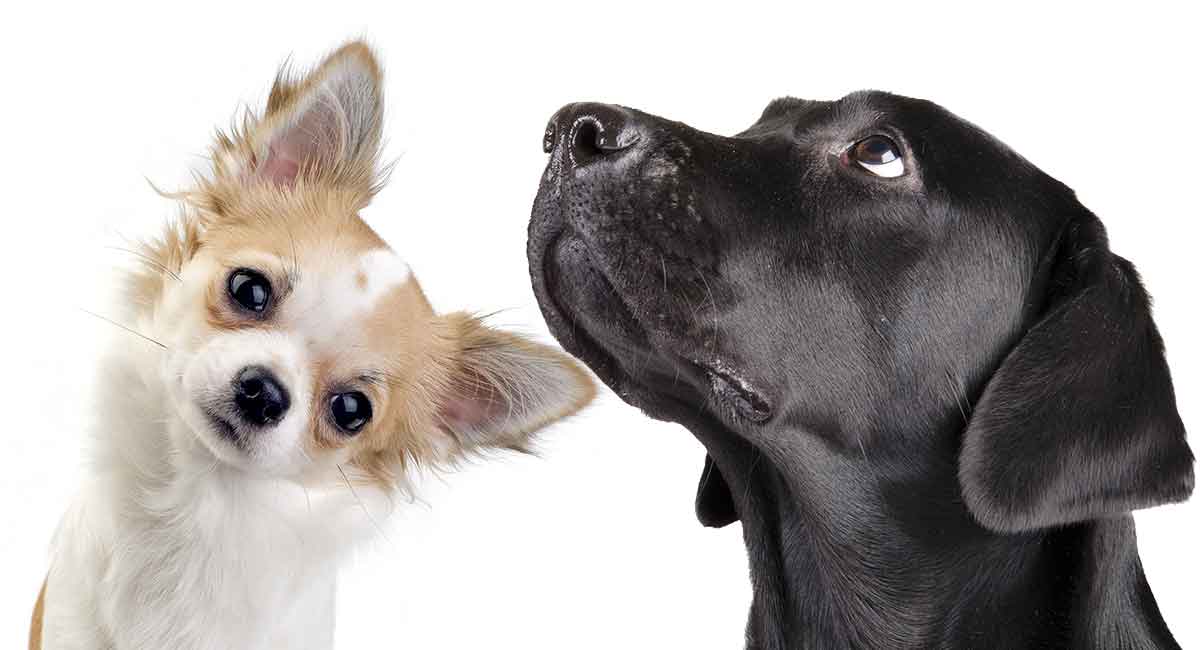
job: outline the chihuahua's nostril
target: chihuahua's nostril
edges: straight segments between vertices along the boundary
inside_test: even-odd
[[[234,401],[241,419],[254,426],[267,426],[280,420],[286,413],[290,405],[290,399],[287,391],[270,370],[260,366],[250,366],[239,372],[233,383]]]
[[[262,394],[263,384],[261,379],[255,377],[251,377],[243,380],[240,387],[241,389],[241,393],[244,397],[253,399],[257,398]]]

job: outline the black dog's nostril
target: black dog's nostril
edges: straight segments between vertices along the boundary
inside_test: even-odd
[[[571,139],[573,160],[578,167],[605,153],[601,146],[602,128],[594,119],[582,118],[576,124]]]
[[[282,418],[290,406],[290,399],[287,391],[274,375],[267,369],[260,366],[250,366],[240,371],[233,383],[234,400],[238,411],[243,420],[255,426],[265,426],[273,424]]]
[[[586,116],[576,120],[571,138],[572,156],[575,166],[582,166],[597,158],[618,153],[630,148],[638,142],[639,138],[623,118],[612,116],[606,121],[602,121],[596,117]]]
[[[552,118],[543,135],[543,150],[549,154],[557,148],[563,148],[562,156],[569,166],[578,168],[601,158],[610,157],[631,148],[639,142],[641,134],[634,113],[617,106],[589,103],[567,105]]]

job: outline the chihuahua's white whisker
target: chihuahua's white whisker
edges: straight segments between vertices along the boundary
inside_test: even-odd
[[[390,538],[369,510],[358,494],[352,483],[347,476],[342,466],[339,464],[337,468],[345,485],[349,490],[352,496],[364,514],[372,525],[386,541],[392,542]]]
[[[105,249],[122,252],[138,257],[144,263],[171,277],[177,282],[182,282],[180,276],[161,262],[145,254],[132,249],[116,246],[106,246]]]
[[[148,342],[152,343],[165,350],[170,349],[165,344],[144,334],[104,316],[98,314],[84,308],[80,307],[80,311],[134,335]]]

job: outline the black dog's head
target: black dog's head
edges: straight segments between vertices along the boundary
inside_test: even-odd
[[[551,119],[543,144],[550,157],[533,211],[528,252],[535,291],[552,332],[623,398],[652,416],[686,423],[711,448],[724,435],[814,484],[854,476],[805,463],[817,455],[840,466],[917,467],[937,475],[980,524],[995,531],[1028,530],[1110,515],[1187,497],[1193,486],[1192,462],[1147,297],[1131,264],[1109,251],[1102,225],[1068,190],[986,133],[930,102],[864,91],[831,103],[786,98],[771,103],[753,126],[735,137],[720,137],[627,108],[596,104],[568,104]],[[716,466],[708,466],[698,505],[703,522],[718,526],[739,515]]]

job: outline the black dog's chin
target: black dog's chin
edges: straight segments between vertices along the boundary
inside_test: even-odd
[[[662,348],[635,317],[636,307],[614,287],[582,237],[571,231],[553,197],[557,191],[543,184],[531,219],[528,251],[533,288],[548,327],[565,349],[583,361],[624,401],[653,418],[688,425],[705,410],[716,409],[731,417],[759,424],[771,416],[770,404],[729,365],[700,349],[679,355]],[[695,507],[698,518],[705,526],[722,527],[739,519],[728,485],[712,459],[707,457],[704,473],[697,491]],[[680,349],[682,340],[670,347]]]
[[[625,401],[658,419],[667,419],[665,399],[650,389],[673,364],[658,353],[629,307],[616,291],[591,257],[582,240],[566,231],[556,237],[545,249],[539,277],[534,279],[540,306],[551,332],[567,351],[584,361],[603,382]]]
[[[631,309],[617,292],[592,257],[583,240],[565,231],[551,246],[543,272],[545,285],[551,300],[564,320],[574,328],[569,332],[554,332],[570,338],[580,338],[579,345],[586,347],[590,343],[609,349],[618,356],[629,354],[645,354],[650,347],[645,330],[638,322]]]

